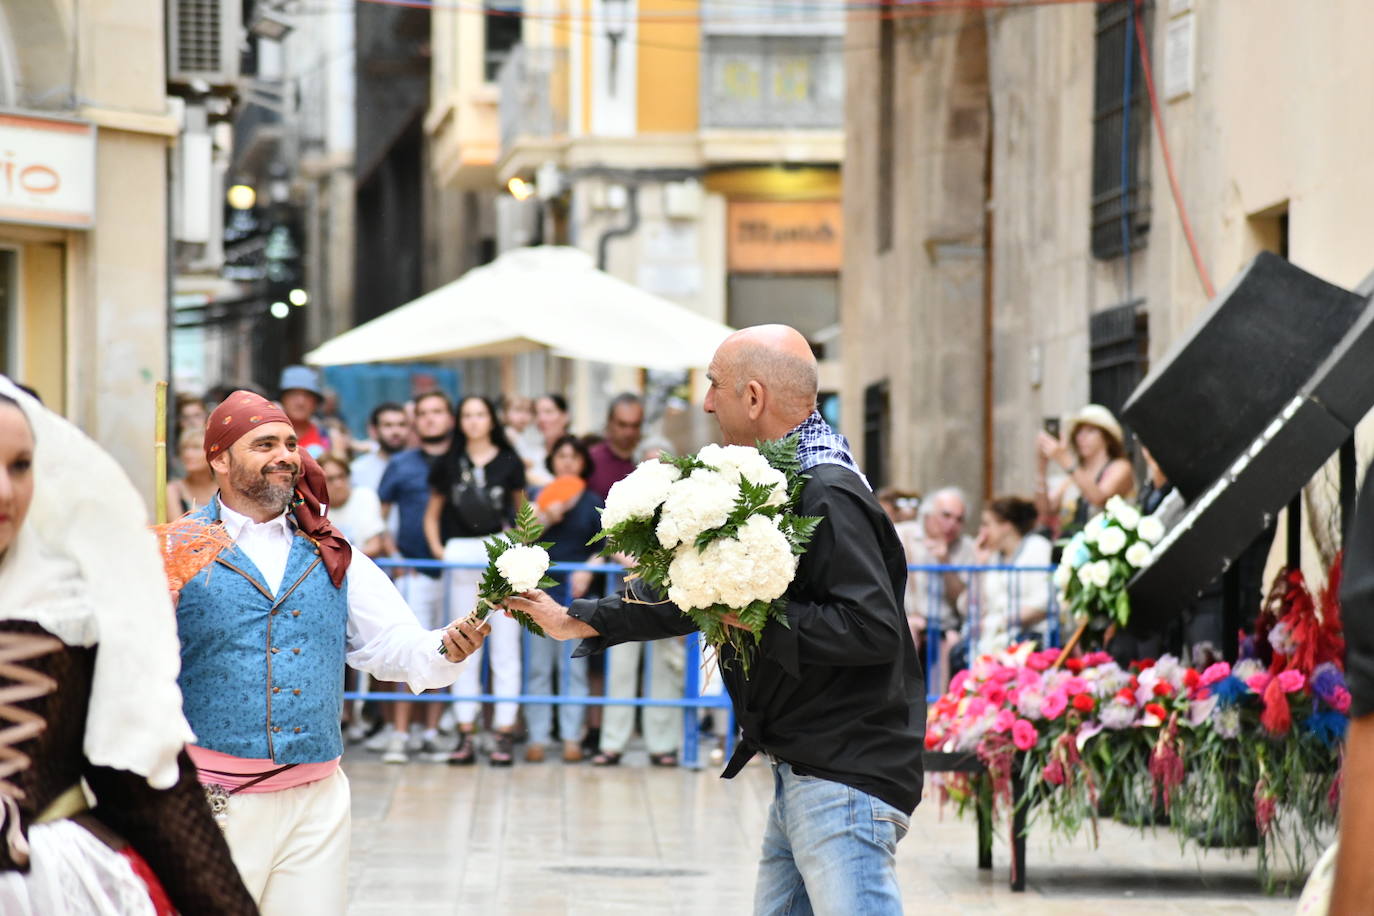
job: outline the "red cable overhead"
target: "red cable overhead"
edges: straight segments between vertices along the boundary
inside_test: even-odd
[[[1147,42],[1143,26],[1143,17],[1139,9],[1144,0],[1136,0],[1137,14],[1133,16],[1143,73],[1145,79],[1152,111],[1152,116],[1160,142],[1161,150],[1177,212],[1194,262],[1195,268],[1207,297],[1211,299],[1215,297],[1215,289],[1201,258],[1198,246],[1180,190],[1165,130],[1162,113],[1155,87]]]

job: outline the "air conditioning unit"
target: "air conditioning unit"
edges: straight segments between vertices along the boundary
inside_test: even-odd
[[[242,33],[242,0],[167,0],[166,24],[168,39],[168,83],[193,86],[199,83],[210,89],[234,86],[239,76]]]

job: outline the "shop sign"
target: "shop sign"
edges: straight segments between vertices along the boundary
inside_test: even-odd
[[[729,206],[729,231],[728,250],[729,268],[732,272],[827,273],[840,271],[843,259],[842,206],[838,200],[819,201],[732,201]]]
[[[91,228],[95,221],[96,128],[87,123],[5,113],[0,113],[0,221],[72,228]]]

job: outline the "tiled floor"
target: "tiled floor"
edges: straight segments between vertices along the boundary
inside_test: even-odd
[[[552,762],[496,770],[483,765],[461,769],[426,763],[387,767],[365,752],[351,752],[345,761],[354,797],[350,916],[437,916],[441,914],[670,914],[720,916],[750,912],[756,855],[771,788],[769,769],[755,761],[734,781],[718,780],[715,770],[666,770],[645,766],[643,753],[631,754],[620,767],[603,769]],[[907,912],[931,916],[947,914],[1098,914],[1230,914],[1293,913],[1293,899],[1264,896],[1255,880],[1254,859],[1181,851],[1171,834],[1142,834],[1113,823],[1103,824],[1101,844],[1095,851],[1087,842],[1049,844],[1032,833],[1026,894],[1013,894],[1008,889],[1006,844],[995,846],[993,872],[976,869],[974,826],[932,803],[922,803],[899,850],[899,870]]]

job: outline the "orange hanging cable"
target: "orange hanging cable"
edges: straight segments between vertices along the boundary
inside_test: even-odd
[[[1151,106],[1153,119],[1160,142],[1161,150],[1177,212],[1201,283],[1209,300],[1215,297],[1215,289],[1201,258],[1198,246],[1180,190],[1165,131],[1162,113],[1155,87],[1143,23],[1142,0],[1135,0],[1137,11],[1133,17],[1143,72]]]

